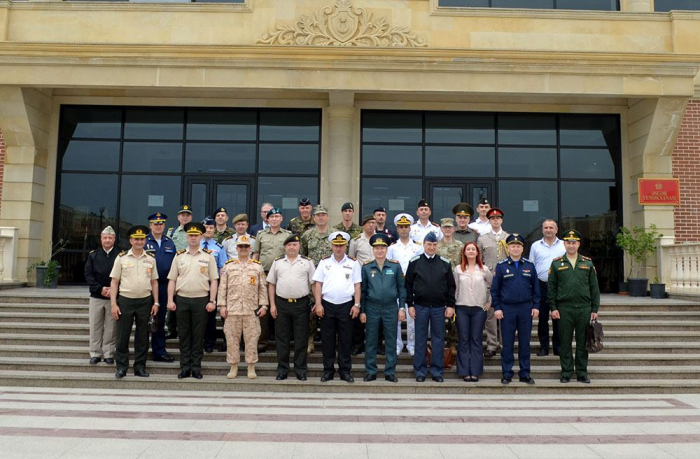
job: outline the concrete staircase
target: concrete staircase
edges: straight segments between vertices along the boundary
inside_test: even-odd
[[[168,341],[168,352],[176,358],[176,363],[170,364],[149,361],[147,365],[151,378],[137,378],[129,374],[123,381],[114,379],[115,366],[89,364],[87,294],[85,288],[68,288],[56,290],[15,289],[0,292],[0,385],[118,388],[267,391],[441,393],[614,393],[619,391],[627,393],[679,393],[700,391],[700,304],[689,301],[638,299],[610,295],[604,296],[600,316],[606,335],[604,352],[590,356],[589,371],[593,384],[587,385],[574,382],[559,384],[559,360],[556,356],[539,357],[535,355],[539,348],[534,322],[532,340],[532,375],[537,383],[532,387],[515,381],[506,387],[500,383],[500,361],[498,357],[486,360],[484,374],[479,383],[466,383],[457,377],[454,368],[445,372],[445,383],[416,383],[413,376],[411,356],[401,354],[397,369],[398,385],[385,382],[380,372],[378,382],[364,383],[364,355],[356,356],[353,361],[355,384],[351,385],[337,380],[325,384],[319,381],[322,370],[320,350],[309,356],[309,381],[302,383],[293,377],[285,381],[275,381],[276,358],[274,350],[262,353],[257,367],[259,378],[253,381],[246,380],[243,364],[240,378],[232,382],[224,378],[229,368],[223,352],[205,354],[203,362],[204,380],[177,380],[179,351],[177,341]],[[380,371],[384,359],[379,356]]]

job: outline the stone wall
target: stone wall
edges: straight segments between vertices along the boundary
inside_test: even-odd
[[[4,180],[4,170],[6,151],[6,147],[3,135],[0,129],[0,215],[2,211],[2,192]]]
[[[700,209],[697,205],[700,201],[700,99],[693,99],[688,105],[675,146],[673,154],[673,176],[680,179],[681,203],[675,210],[675,243],[694,242],[700,242]]]

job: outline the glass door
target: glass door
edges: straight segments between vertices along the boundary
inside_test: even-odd
[[[228,211],[230,218],[240,213],[246,213],[251,217],[252,189],[252,179],[204,178],[193,177],[186,178],[185,197],[185,202],[190,204],[193,210],[193,221],[201,221],[207,216],[212,216],[213,209],[224,206]]]
[[[432,220],[438,223],[441,218],[450,217],[455,218],[452,209],[458,202],[468,202],[475,210],[479,200],[485,197],[492,200],[494,186],[493,182],[475,181],[461,181],[427,180],[427,194],[432,211],[431,221]],[[472,215],[472,219],[476,218]]]

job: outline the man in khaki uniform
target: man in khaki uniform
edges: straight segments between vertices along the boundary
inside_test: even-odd
[[[216,261],[209,251],[200,247],[202,234],[205,230],[204,225],[198,222],[186,224],[185,229],[188,236],[188,248],[177,253],[168,276],[168,310],[177,311],[180,353],[180,363],[181,371],[178,375],[178,380],[191,376],[197,379],[202,379],[201,364],[203,354],[205,330],[207,321],[207,312],[215,311],[216,305],[215,301],[217,292],[218,269]]]
[[[375,259],[372,246],[370,244],[370,239],[376,232],[376,221],[374,215],[368,215],[363,218],[362,225],[363,232],[351,240],[348,253],[350,257],[356,258],[359,263],[363,265]]]
[[[227,342],[227,360],[231,367],[228,378],[233,379],[237,377],[240,358],[240,342],[242,334],[245,342],[245,359],[248,366],[248,379],[256,379],[255,365],[258,361],[257,345],[261,330],[259,317],[265,316],[267,311],[269,302],[265,274],[259,261],[249,258],[251,241],[247,236],[243,236],[238,239],[238,259],[228,261],[221,272],[221,281],[218,296],[221,317],[227,319],[224,326],[224,331]]]
[[[158,296],[157,272],[155,258],[144,251],[145,239],[149,231],[147,227],[139,225],[129,229],[127,233],[130,239],[131,249],[120,253],[115,262],[110,275],[111,279],[110,290],[111,313],[118,326],[115,357],[117,370],[115,374],[117,379],[123,378],[126,374],[129,364],[129,341],[133,324],[136,324],[135,337],[134,366],[134,376],[149,377],[145,369],[149,341],[148,324],[149,315],[156,315],[159,309]]]
[[[166,233],[173,241],[177,251],[186,249],[187,245],[187,235],[184,229],[184,226],[192,221],[193,215],[191,207],[187,204],[183,204],[178,211],[177,216],[179,224],[178,228],[169,228]],[[168,327],[168,332],[165,337],[166,340],[177,338],[177,322],[176,313],[173,311],[166,311],[165,325]],[[163,298],[164,302],[167,299]]]

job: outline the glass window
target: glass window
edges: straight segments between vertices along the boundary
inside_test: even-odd
[[[315,177],[259,177],[258,181],[257,208],[259,210],[263,203],[268,202],[281,209],[284,219],[284,228],[291,218],[298,216],[298,207],[299,199],[303,197],[309,198],[313,204],[318,203],[318,179]]]
[[[655,11],[666,12],[673,10],[700,10],[700,2],[697,0],[654,0]]]
[[[553,181],[544,181],[500,180],[499,185],[498,207],[502,209],[504,213],[503,229],[508,232],[520,232],[530,243],[540,236],[538,232],[544,219],[549,218],[556,218],[558,213],[557,182]]]
[[[421,113],[406,112],[392,112],[368,111],[363,113],[363,142],[415,143],[422,143],[422,117]]]
[[[74,107],[64,107],[61,120],[62,127],[61,131],[64,138],[111,138],[118,139],[121,135],[121,114],[122,110],[119,108],[96,108]]]
[[[495,144],[495,117],[492,115],[459,113],[426,113],[425,118],[426,129],[425,130],[425,139],[426,143],[451,143],[474,144]]]
[[[619,0],[556,0],[556,8],[559,9],[584,10],[590,10],[613,11],[619,10]]]
[[[260,141],[319,141],[320,137],[320,113],[316,111],[280,110],[266,110],[260,112]]]
[[[497,8],[523,8],[546,9],[554,9],[554,0],[491,0],[491,6]]]
[[[128,172],[181,172],[182,168],[182,143],[136,142],[124,142],[123,149],[123,171]]]
[[[506,114],[498,116],[498,143],[501,145],[556,145],[557,141],[556,136],[556,120],[555,115],[523,114]]]
[[[184,111],[177,109],[162,109],[145,108],[141,109],[127,109],[125,117],[124,137],[127,139],[138,139],[179,140],[183,139],[184,125]]]
[[[615,166],[613,156],[618,156],[617,152],[611,152],[610,150],[596,149],[567,149],[561,148],[561,178],[615,179]]]
[[[117,171],[119,167],[120,141],[101,141],[69,140],[62,158],[62,166],[63,170],[85,170],[108,171]]]
[[[557,177],[557,164],[556,149],[552,148],[499,148],[498,154],[499,174],[500,177],[555,178]]]
[[[451,177],[449,176],[472,177],[495,177],[495,147],[470,147],[426,146],[425,151],[425,160],[426,176]]]
[[[388,213],[387,220],[389,226],[394,227],[393,222],[394,217],[400,213],[406,212],[413,215],[417,207],[418,201],[423,198],[422,193],[423,184],[421,179],[372,178],[367,178],[362,180],[362,194],[361,198],[362,206],[362,210],[361,215],[371,214],[373,210],[379,207],[385,207]]]
[[[588,222],[591,217],[598,217],[603,216],[617,209],[617,190],[614,182],[576,182],[562,181],[561,186],[562,212],[562,218],[576,218]]]
[[[363,175],[387,175],[391,176],[406,175],[422,175],[423,170],[422,163],[422,148],[419,146],[397,145],[367,145],[363,146],[362,163]]]
[[[156,212],[165,213],[168,217],[167,226],[178,225],[176,216],[180,205],[181,187],[181,176],[145,175],[123,175],[121,187],[120,228],[123,230],[120,234],[121,239],[126,242],[128,247],[128,241],[125,235],[129,227],[139,224],[148,224],[147,217]]]
[[[234,183],[224,181],[215,183],[215,188],[216,188],[214,201],[216,208],[223,207],[227,209],[229,213],[229,217],[232,218],[239,213],[247,213],[249,193],[248,185],[244,183]]]
[[[490,5],[489,0],[439,0],[439,5],[442,7],[489,7]]]
[[[484,7],[507,8],[518,8],[523,9],[528,8],[551,9],[597,10],[614,11],[619,10],[619,0],[439,0],[439,7]],[[696,0],[677,0],[681,2],[693,2]],[[657,4],[663,0],[656,0]]]
[[[561,116],[560,121],[560,144],[566,146],[581,146],[604,147],[616,148],[619,147],[620,141],[617,116]]]
[[[209,110],[189,110],[187,116],[187,131],[186,135],[188,140],[196,140],[255,141],[257,134],[257,111]]]
[[[225,143],[194,143],[190,142],[186,144],[185,171],[191,173],[210,173],[214,174],[225,173],[229,174],[233,173],[246,174],[255,172],[255,168],[256,148],[255,144],[249,144],[237,143],[233,144]]]
[[[303,174],[318,174],[319,170],[319,144],[260,144],[259,173]]]

